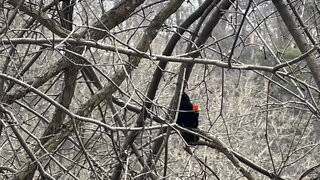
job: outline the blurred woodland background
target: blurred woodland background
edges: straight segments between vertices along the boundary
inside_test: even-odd
[[[320,3],[315,0],[131,0],[0,0],[0,175],[1,179],[220,179],[320,179],[320,159],[319,155],[320,129],[319,91],[320,85]],[[186,130],[174,123],[182,91],[186,92],[194,103],[200,104],[199,128]],[[183,130],[200,135],[200,141],[188,147],[180,135]]]

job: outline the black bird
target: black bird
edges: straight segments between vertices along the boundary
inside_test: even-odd
[[[199,123],[198,119],[199,115],[199,106],[195,104],[192,104],[188,95],[184,92],[183,93],[181,99],[180,106],[177,121],[176,123],[180,126],[186,128],[197,128]],[[193,134],[186,132],[181,132],[182,136],[187,143],[197,142],[199,139],[199,137]]]

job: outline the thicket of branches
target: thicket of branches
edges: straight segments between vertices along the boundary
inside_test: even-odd
[[[319,64],[320,6],[317,0],[296,1],[288,0],[251,0],[247,1],[225,0],[146,0],[96,1],[56,0],[52,1],[36,0],[6,0],[1,2],[0,17],[0,172],[2,179],[190,179],[309,179],[320,178],[319,171],[320,164],[318,155],[320,138],[319,106],[320,70]],[[201,104],[199,129],[185,129],[175,124],[179,100],[183,91],[189,95],[194,103]],[[200,136],[200,141],[188,146],[181,136],[183,130]]]

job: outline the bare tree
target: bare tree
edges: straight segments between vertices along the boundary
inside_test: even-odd
[[[301,1],[280,0],[276,1],[252,0],[246,1],[224,0],[166,0],[77,1],[73,0],[50,1],[8,0],[1,2],[0,51],[0,173],[4,179],[213,179],[307,179],[319,178],[319,166],[320,112],[318,107],[320,82],[319,57],[319,29],[320,7],[316,0]],[[199,128],[187,129],[175,124],[183,91],[190,95],[192,101],[201,105]],[[182,131],[201,137],[199,141],[187,144],[181,136]]]

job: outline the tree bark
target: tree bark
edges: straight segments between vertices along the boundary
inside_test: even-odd
[[[305,53],[311,49],[311,48],[306,39],[303,35],[302,31],[297,25],[297,24],[290,13],[288,9],[288,6],[286,5],[284,0],[272,0],[273,3],[280,15],[287,28],[297,45],[301,53]],[[318,89],[320,89],[320,62],[316,60],[316,58],[313,54],[309,54],[305,59],[306,62],[317,85]]]

